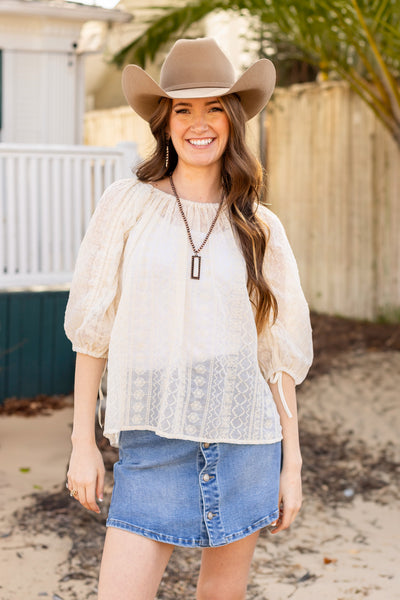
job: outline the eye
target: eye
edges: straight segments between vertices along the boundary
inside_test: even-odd
[[[224,112],[223,108],[219,106],[215,106],[210,109],[211,112]]]
[[[176,109],[175,112],[177,114],[189,114],[189,110],[185,108],[179,108],[181,109]]]

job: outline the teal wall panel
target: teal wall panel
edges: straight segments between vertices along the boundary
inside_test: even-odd
[[[40,355],[40,360],[42,365],[41,374],[41,382],[42,386],[45,391],[44,393],[49,394],[48,390],[52,389],[54,376],[53,361],[52,357],[53,353],[53,348],[51,336],[53,321],[53,310],[55,300],[48,296],[44,296],[42,305],[43,309],[42,313],[43,333],[38,351]]]
[[[7,329],[6,324],[8,321],[8,307],[7,296],[4,294],[0,294],[0,399],[5,397],[6,389],[5,369],[6,367],[7,339]]]
[[[33,292],[0,292],[0,403],[10,396],[25,397],[33,397],[39,394],[66,394],[72,392],[74,375],[75,355],[72,350],[71,344],[65,335],[63,327],[65,309],[69,293],[65,291]]]

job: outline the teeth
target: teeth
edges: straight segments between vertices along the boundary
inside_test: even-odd
[[[196,139],[198,140],[192,139],[188,140],[190,144],[197,146],[205,146],[210,144],[213,140],[213,138],[205,138],[203,139]]]

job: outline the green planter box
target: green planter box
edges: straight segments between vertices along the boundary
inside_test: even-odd
[[[10,397],[33,397],[39,394],[67,394],[73,391],[75,357],[70,341],[66,338],[63,327],[64,315],[69,291],[18,291],[18,292],[0,292],[0,403]]]

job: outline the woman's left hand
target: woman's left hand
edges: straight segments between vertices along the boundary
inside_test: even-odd
[[[297,467],[283,467],[280,477],[279,502],[280,512],[279,517],[271,533],[275,534],[289,527],[296,517],[301,507],[302,499],[301,468]]]

